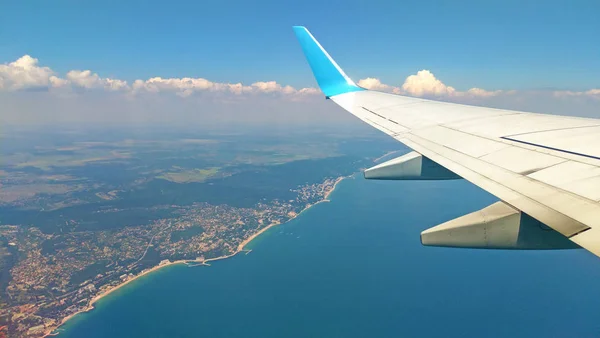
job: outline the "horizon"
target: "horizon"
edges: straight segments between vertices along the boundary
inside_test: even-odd
[[[248,4],[239,1],[236,5],[182,3],[177,6],[155,3],[141,10],[132,3],[99,7],[92,4],[73,6],[66,3],[39,4],[36,10],[50,14],[41,16],[26,15],[26,4],[14,3],[7,6],[3,20],[7,39],[0,54],[0,96],[5,108],[0,120],[3,125],[89,123],[111,125],[126,124],[204,125],[251,124],[282,128],[287,124],[309,126],[342,124],[348,126],[357,123],[324,99],[293,36],[292,25],[305,25],[354,81],[365,88],[444,101],[531,112],[590,117],[599,117],[600,89],[600,47],[591,42],[600,25],[592,13],[600,11],[600,5],[594,1],[546,2],[541,7],[512,1],[503,5],[462,3],[448,7],[441,2],[426,4],[383,4],[368,7],[358,0],[341,11],[335,4],[319,4],[320,11],[314,11],[316,4],[304,3],[293,11],[283,11],[276,2],[263,1],[255,5],[259,13],[251,18],[244,14]],[[216,15],[231,26],[219,30]],[[330,11],[338,14],[325,19],[322,14]],[[229,12],[230,7],[242,10]]]

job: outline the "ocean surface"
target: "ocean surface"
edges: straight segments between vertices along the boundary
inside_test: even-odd
[[[437,182],[366,181],[359,176],[341,182],[331,196],[331,202],[318,204],[287,224],[272,228],[249,245],[253,252],[213,263],[210,267],[171,266],[143,277],[100,300],[93,311],[79,315],[60,328],[62,337],[386,337],[600,337],[600,260],[583,250],[557,251],[495,251],[422,247],[418,237],[422,230],[492,203],[496,198],[461,180]]]

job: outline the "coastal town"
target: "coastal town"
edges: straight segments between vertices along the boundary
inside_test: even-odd
[[[11,337],[38,337],[53,334],[59,326],[78,313],[91,310],[95,302],[117,289],[155,270],[175,264],[210,265],[211,261],[231,257],[245,250],[246,244],[269,228],[288,221],[313,205],[326,200],[342,177],[330,177],[319,183],[301,185],[291,190],[297,198],[283,201],[276,199],[247,208],[230,206],[225,204],[215,205],[203,202],[185,206],[172,205],[160,207],[175,209],[176,217],[159,219],[150,223],[103,231],[76,231],[54,234],[45,233],[34,227],[23,227],[16,225],[0,225],[0,234],[7,242],[7,248],[21,258],[10,271],[12,277],[4,293],[9,305],[0,309],[0,331]]]

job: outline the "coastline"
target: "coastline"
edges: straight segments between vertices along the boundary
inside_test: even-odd
[[[252,235],[238,245],[236,252],[237,253],[241,252],[247,244],[248,244],[257,237],[266,231],[275,226],[289,222],[296,218],[304,212],[310,208],[320,203],[325,202],[330,202],[329,198],[330,194],[334,191],[339,183],[343,180],[352,176],[342,176],[337,178],[332,188],[327,191],[324,195],[323,199],[313,204],[309,204],[303,209],[298,213],[285,222],[284,223],[274,222],[263,228],[256,233]]]
[[[325,193],[324,198],[322,201],[330,201],[329,198],[329,197],[333,192],[336,188],[339,183],[343,180],[347,178],[351,177],[354,175],[351,175],[347,176],[342,176],[337,178],[334,184],[330,190]]]
[[[176,260],[178,261],[169,262],[157,265],[151,268],[145,270],[124,282],[106,290],[97,295],[91,300],[86,308],[80,311],[74,313],[62,319],[59,325],[50,331],[45,333],[44,337],[57,335],[57,333],[52,333],[57,329],[78,314],[90,311],[94,309],[94,305],[97,301],[130,283],[150,273],[158,270],[165,267],[178,264],[197,262],[203,262],[205,261],[193,260]]]
[[[59,335],[61,333],[55,331],[78,314],[88,312],[94,309],[94,304],[101,299],[128,284],[146,275],[168,266],[179,264],[200,263],[199,265],[205,265],[210,266],[209,262],[230,258],[243,251],[245,246],[260,235],[275,226],[289,222],[297,217],[307,210],[316,205],[323,202],[330,202],[329,197],[341,181],[345,179],[354,176],[352,175],[338,177],[333,185],[324,195],[322,199],[315,203],[306,205],[300,212],[293,216],[284,223],[274,222],[266,226],[240,243],[235,251],[231,254],[202,260],[197,259],[193,260],[182,260],[162,262],[151,268],[147,269],[127,280],[115,286],[104,291],[92,298],[88,305],[83,309],[63,318],[56,327],[46,330],[43,337],[47,337]]]

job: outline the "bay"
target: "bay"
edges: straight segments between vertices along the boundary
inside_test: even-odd
[[[422,247],[418,237],[422,230],[492,203],[497,199],[464,181],[422,182],[369,181],[356,177],[342,181],[330,197],[332,202],[318,204],[290,222],[273,228],[250,243],[251,253],[216,262],[209,267],[170,266],[143,277],[100,300],[93,311],[78,315],[59,329],[61,337],[413,337],[591,337],[600,335],[600,287],[600,266],[594,256],[583,250],[555,251],[524,251],[478,250]]]

